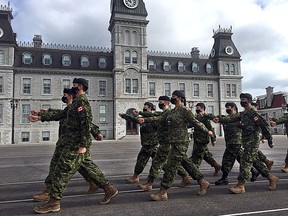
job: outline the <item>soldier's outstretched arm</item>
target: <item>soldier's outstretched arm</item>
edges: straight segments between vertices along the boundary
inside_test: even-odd
[[[67,117],[67,108],[68,110],[67,106],[64,110],[54,110],[50,112],[49,111],[47,112],[39,112],[39,114],[37,115],[41,116],[41,120],[42,122],[47,121],[58,121],[62,119]]]
[[[195,118],[194,115],[191,110],[186,110],[185,116],[187,120],[187,123],[191,126],[196,127],[203,131],[207,133],[211,132],[213,134],[208,135],[210,136],[214,134],[206,128],[206,126]]]
[[[91,123],[91,133],[94,138],[94,139],[99,140],[103,140],[101,139],[100,139],[99,135],[101,135],[101,133],[99,127],[100,126],[98,126],[93,123]]]
[[[217,118],[219,119],[219,123],[231,123],[236,122],[241,120],[241,118],[240,113],[237,113],[231,116],[229,116],[219,115]]]

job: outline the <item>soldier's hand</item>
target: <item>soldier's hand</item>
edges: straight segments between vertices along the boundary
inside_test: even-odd
[[[276,122],[272,121],[270,121],[270,125],[273,127],[277,126],[276,125]]]
[[[211,120],[215,123],[219,123],[219,119],[220,118],[216,117]]]
[[[136,116],[140,115],[139,114],[139,111],[137,110],[133,110],[133,114]]]
[[[144,118],[138,118],[138,120],[137,120],[139,124],[141,124],[145,122]]]
[[[95,138],[97,141],[102,141],[103,140],[103,136],[104,135],[100,134]]]
[[[78,154],[82,154],[86,153],[87,150],[86,147],[79,147],[78,151],[77,152]]]
[[[38,112],[34,110],[31,110],[30,114],[31,112],[31,115],[38,115]]]
[[[42,119],[41,118],[41,117],[37,115],[29,115],[28,118],[29,121],[32,122],[36,122]]]
[[[212,131],[208,131],[208,136],[211,137],[214,135]]]
[[[269,142],[268,140],[268,145],[271,149],[272,148],[274,147],[274,143],[273,142]]]
[[[124,114],[124,113],[119,113],[119,115],[122,119]]]

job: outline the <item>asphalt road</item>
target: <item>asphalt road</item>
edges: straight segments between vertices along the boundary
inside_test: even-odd
[[[221,176],[213,176],[214,169],[204,162],[201,166],[201,170],[208,181],[212,184],[206,196],[197,198],[196,194],[199,187],[196,181],[186,188],[178,188],[177,186],[181,181],[180,176],[175,179],[174,186],[168,191],[169,200],[164,202],[156,202],[150,201],[148,195],[152,192],[141,192],[135,184],[126,184],[125,179],[132,175],[137,155],[140,148],[140,143],[138,139],[132,139],[117,141],[110,141],[94,142],[92,149],[92,156],[95,162],[103,171],[112,184],[118,188],[120,194],[107,205],[98,204],[104,195],[101,189],[91,196],[84,195],[89,186],[78,173],[74,176],[68,186],[61,204],[61,212],[51,214],[56,215],[135,215],[139,216],[146,215],[201,215],[205,216],[236,215],[288,215],[287,193],[288,189],[288,174],[281,173],[288,145],[287,136],[274,136],[275,147],[271,150],[265,142],[260,148],[270,159],[275,161],[271,171],[280,178],[277,190],[272,192],[267,190],[269,184],[267,179],[260,177],[253,183],[249,181],[246,185],[246,193],[237,195],[229,193],[228,189],[236,184],[239,166],[237,162],[229,176],[230,184],[222,186],[215,186],[214,182]],[[9,145],[0,145],[0,215],[34,215],[33,207],[41,204],[33,201],[32,196],[40,192],[44,187],[44,180],[48,172],[49,162],[53,154],[55,143],[47,144]],[[220,164],[225,145],[222,137],[217,139],[216,146],[208,146],[213,155]],[[150,162],[141,176],[141,182],[145,182],[150,164]],[[160,179],[156,180],[152,194],[159,190]],[[191,145],[187,155],[191,154]]]

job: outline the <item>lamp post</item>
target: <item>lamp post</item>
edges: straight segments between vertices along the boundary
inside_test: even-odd
[[[15,132],[15,109],[17,109],[19,100],[18,99],[14,99],[14,98],[10,100],[10,104],[12,111],[12,129],[11,140],[11,144],[15,144],[14,136]]]

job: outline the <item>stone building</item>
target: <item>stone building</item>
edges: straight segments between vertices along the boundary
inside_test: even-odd
[[[118,139],[127,135],[139,133],[139,127],[131,122],[127,122],[119,117],[118,113],[127,111],[131,108],[142,109],[144,101],[150,101],[157,104],[157,98],[161,95],[171,96],[172,92],[177,89],[185,92],[189,106],[192,110],[197,102],[205,102],[208,113],[221,114],[226,110],[224,106],[227,101],[239,102],[238,96],[241,92],[241,57],[232,39],[232,28],[219,28],[213,32],[214,43],[210,54],[202,55],[197,47],[193,47],[190,53],[177,53],[148,51],[147,36],[148,14],[143,0],[122,1],[118,0],[111,0],[111,16],[108,28],[111,34],[111,48],[88,47],[75,45],[50,44],[43,42],[41,35],[35,35],[32,42],[18,42],[12,27],[13,12],[9,5],[0,7],[0,140],[1,144],[16,143],[27,143],[54,142],[58,139],[58,122],[29,123],[27,117],[32,109],[38,110],[42,108],[56,108],[61,109],[65,106],[61,101],[63,87],[72,87],[72,80],[76,77],[83,77],[89,81],[88,97],[93,109],[93,122],[99,125],[106,139]],[[217,135],[221,135],[220,126],[214,124]]]

